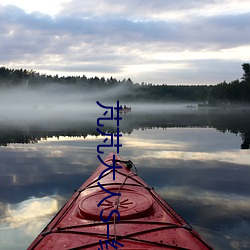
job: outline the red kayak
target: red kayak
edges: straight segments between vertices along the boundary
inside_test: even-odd
[[[134,165],[131,161],[125,161],[116,154],[112,152],[99,166],[89,179],[76,191],[72,197],[63,207],[33,242],[28,249],[100,249],[146,250],[157,249],[212,249],[190,225],[174,211],[172,207],[168,204],[146,183],[141,179],[133,169]]]

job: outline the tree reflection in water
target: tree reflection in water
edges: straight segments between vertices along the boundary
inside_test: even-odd
[[[225,131],[242,136],[242,143],[238,148],[245,149],[249,149],[250,141],[250,109],[225,110],[221,109],[214,110],[204,109],[198,109],[186,110],[172,111],[157,110],[140,112],[137,110],[122,116],[123,118],[122,122],[120,126],[120,131],[125,134],[131,134],[135,130],[139,129],[158,128],[164,128],[207,127],[216,129],[224,133]],[[24,144],[29,143],[37,143],[39,140],[54,137],[66,136],[71,137],[85,137],[89,135],[99,135],[96,129],[96,122],[93,122],[94,118],[90,116],[89,122],[83,121],[80,118],[70,122],[65,123],[60,121],[52,120],[45,122],[40,122],[37,124],[29,124],[29,122],[24,122],[21,124],[12,125],[4,123],[5,124],[0,124],[0,146],[7,146],[12,143],[20,143]],[[105,132],[116,133],[116,131],[112,124],[107,123],[105,126]]]

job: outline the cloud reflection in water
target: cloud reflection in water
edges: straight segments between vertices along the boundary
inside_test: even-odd
[[[250,172],[249,164],[250,160],[249,152],[236,149],[241,141],[241,137],[228,133],[222,133],[214,129],[206,128],[168,128],[166,129],[156,129],[134,130],[131,135],[123,134],[122,141],[121,156],[125,159],[131,159],[135,164],[141,177],[158,192],[189,222],[199,228],[206,238],[215,245],[217,249],[244,249],[243,244],[249,247],[250,220],[249,216],[250,206],[249,196],[250,190],[249,186]],[[62,204],[58,206],[58,196],[52,196],[57,194],[67,199],[90,175],[95,169],[99,163],[97,156],[96,147],[102,138],[98,137],[84,138],[62,138],[58,140],[54,138],[42,141],[34,145],[22,145],[18,144],[2,149],[0,166],[1,174],[0,188],[3,190],[0,194],[1,201],[0,210],[4,212],[0,222],[2,224],[1,235],[3,241],[11,240],[11,236],[16,235],[16,245],[21,249],[28,245],[35,237],[31,237],[33,226],[37,225],[37,233],[41,231],[42,227],[50,220],[46,210],[56,212]],[[114,149],[106,149],[104,154],[108,153]],[[32,220],[32,225],[24,220]],[[36,211],[39,204],[41,212]],[[37,198],[28,199],[32,195]],[[29,212],[33,210],[34,216]],[[10,242],[5,244],[10,247]]]
[[[37,198],[34,197],[16,204],[6,204],[4,214],[0,218],[0,240],[2,249],[22,249],[25,244],[28,245],[38,234],[44,227],[47,223],[54,215],[58,211],[62,204],[60,203],[61,198],[56,196]]]

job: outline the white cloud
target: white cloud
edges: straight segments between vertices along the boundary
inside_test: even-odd
[[[4,214],[0,217],[0,235],[1,249],[25,249],[30,244],[57,212],[61,206],[60,201],[61,197],[51,196],[50,197],[34,198],[34,197],[14,205],[12,204],[5,204]]]
[[[58,211],[59,207],[58,208],[58,203],[55,197],[44,197],[42,198],[32,198],[28,200],[22,202],[16,205],[12,205],[8,204],[7,208],[5,211],[5,216],[0,219],[0,222],[13,228],[15,227],[19,227],[24,224],[30,224],[35,225],[34,221],[39,221],[43,218],[50,217]],[[33,233],[33,230],[30,230],[30,231],[26,233]]]
[[[39,12],[46,13],[53,16],[54,15],[56,15],[61,9],[66,1],[64,0],[52,0],[54,1],[47,0],[39,1],[25,0],[19,1],[21,0],[1,0],[0,3],[0,4],[5,5],[14,5],[19,7],[23,9],[28,13],[35,12]]]

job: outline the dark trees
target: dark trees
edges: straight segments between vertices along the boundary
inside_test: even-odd
[[[250,82],[250,64],[249,63],[246,63],[242,64],[242,66],[244,73],[242,77],[243,81],[248,82]]]
[[[112,98],[117,100],[118,98],[122,101],[138,101],[161,102],[179,101],[202,102],[209,102],[210,105],[216,105],[232,103],[250,103],[250,64],[245,62],[242,66],[243,72],[242,81],[236,80],[229,82],[231,83],[224,82],[214,85],[207,86],[201,85],[159,85],[148,84],[143,82],[142,84],[134,83],[129,77],[128,79],[118,80],[112,77],[105,79],[106,78],[92,77],[88,78],[84,75],[80,76],[67,76],[60,77],[57,75],[53,76],[44,74],[40,74],[32,70],[20,69],[9,69],[4,67],[0,67],[0,86],[9,87],[15,87],[34,88],[54,84],[63,84],[72,87],[77,88],[81,91],[87,92],[91,90],[98,90],[96,91],[108,90],[118,88],[112,93],[117,93]]]

